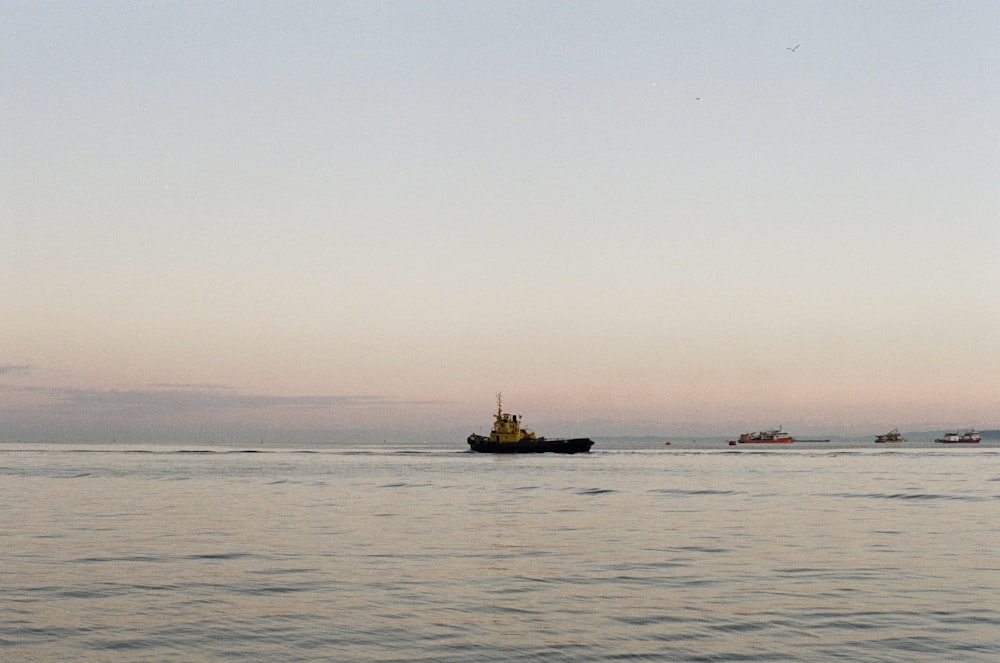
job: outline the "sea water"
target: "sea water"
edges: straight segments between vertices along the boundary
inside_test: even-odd
[[[473,454],[456,443],[315,448],[8,444],[0,446],[0,659],[7,661],[603,661],[619,659],[661,661],[1000,661],[1000,448],[986,444],[973,448],[810,445],[762,449],[726,448],[720,444],[652,449],[603,448],[599,441],[592,454],[505,456]]]

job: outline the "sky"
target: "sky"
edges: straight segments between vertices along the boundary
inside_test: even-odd
[[[489,430],[497,394],[541,434],[652,435],[673,433],[730,435],[784,424],[793,434],[876,434],[887,429],[1000,428],[1000,5],[995,2],[734,1],[427,2],[5,2],[0,5],[0,420],[0,441],[108,438],[136,440],[276,438],[298,434],[408,439]]]

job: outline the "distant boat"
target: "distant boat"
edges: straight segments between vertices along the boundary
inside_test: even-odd
[[[546,452],[563,453],[585,453],[589,451],[594,442],[588,438],[576,438],[570,439],[537,437],[534,432],[521,428],[518,415],[512,415],[502,411],[502,396],[498,392],[497,397],[498,409],[491,433],[488,437],[476,434],[470,435],[467,440],[472,451],[487,453],[542,453]]]
[[[790,444],[794,441],[792,437],[780,427],[779,428],[750,433],[745,433],[741,434],[738,440],[734,440],[729,442],[730,447],[739,444]]]
[[[935,443],[952,444],[978,444],[981,439],[981,435],[975,429],[971,429],[961,434],[952,432],[946,433],[943,437],[935,439]]]
[[[897,427],[885,434],[877,435],[875,441],[877,443],[903,443],[905,440],[899,432]]]

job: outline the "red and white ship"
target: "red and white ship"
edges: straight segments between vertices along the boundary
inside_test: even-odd
[[[955,433],[947,433],[941,438],[934,439],[936,443],[955,444],[976,444],[980,442],[982,436],[975,429],[971,429],[966,432],[961,434]]]
[[[793,442],[793,437],[780,427],[779,428],[750,433],[745,433],[741,434],[738,440],[728,442],[732,446],[739,444],[789,444]]]

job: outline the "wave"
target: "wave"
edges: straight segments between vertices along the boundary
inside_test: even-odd
[[[902,500],[946,500],[969,501],[985,501],[994,499],[998,496],[958,495],[952,495],[929,493],[830,493],[820,495],[840,498]]]

